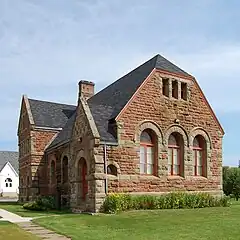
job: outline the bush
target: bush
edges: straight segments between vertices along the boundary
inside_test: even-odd
[[[217,207],[222,206],[224,207],[229,206],[230,202],[228,197],[224,196],[220,198],[221,197],[215,197],[209,194],[203,193],[197,193],[191,194],[184,192],[180,193],[179,191],[175,193],[171,193],[164,195],[158,196],[146,195],[142,195],[116,194],[109,194],[106,198],[102,206],[102,211],[106,213],[115,213],[128,210],[154,209],[171,209],[192,208]]]
[[[223,187],[224,193],[228,196],[234,197],[237,200],[237,202],[240,197],[240,168],[235,167],[229,168],[231,167],[223,167]]]
[[[23,206],[24,209],[35,211],[43,211],[56,209],[56,203],[55,198],[51,196],[46,196],[48,197],[38,197],[35,201],[27,203],[26,202]]]
[[[41,205],[40,207],[34,200],[33,202],[29,202],[24,204],[23,207],[25,209],[35,211],[43,211],[44,210]]]

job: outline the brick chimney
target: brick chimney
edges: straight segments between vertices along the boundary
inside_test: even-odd
[[[80,80],[82,81],[79,81],[78,86],[79,84],[79,99],[80,97],[81,96],[82,96],[87,100],[94,95],[94,88],[95,84],[92,82],[84,80]]]

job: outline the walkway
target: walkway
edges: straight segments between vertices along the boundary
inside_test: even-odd
[[[2,209],[0,209],[0,218],[1,216],[0,221],[6,221],[17,224],[20,227],[24,230],[33,234],[37,236],[42,239],[51,240],[71,240],[71,238],[67,238],[67,237],[56,233],[52,231],[42,227],[36,224],[31,222],[32,218],[28,218],[22,217],[13,213],[7,211]]]

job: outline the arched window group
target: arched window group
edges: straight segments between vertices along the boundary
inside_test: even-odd
[[[5,186],[8,187],[12,187],[12,179],[10,178],[6,178],[5,182]]]
[[[140,174],[144,174],[153,175],[156,173],[157,157],[157,146],[156,135],[151,129],[147,129],[141,132],[140,139]],[[183,136],[177,132],[173,132],[168,139],[168,175],[179,176],[184,176],[184,155],[185,153]],[[207,159],[206,152],[207,154],[206,147],[206,142],[204,137],[200,135],[196,135],[194,139],[193,144],[193,148],[192,152],[193,158],[193,172],[194,176],[202,176],[206,177],[206,163]]]

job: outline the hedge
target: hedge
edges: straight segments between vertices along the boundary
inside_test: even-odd
[[[24,209],[35,211],[43,211],[56,209],[56,201],[54,197],[50,196],[40,196],[34,201],[26,203],[23,206]]]
[[[158,196],[146,195],[132,195],[121,193],[116,194],[112,193],[107,196],[102,206],[102,212],[109,213],[115,213],[128,210],[155,209],[170,209],[193,208],[216,207],[224,206],[225,207],[230,205],[229,197],[224,196],[222,197],[215,197],[209,194],[205,193],[196,193],[176,192],[171,193]]]

